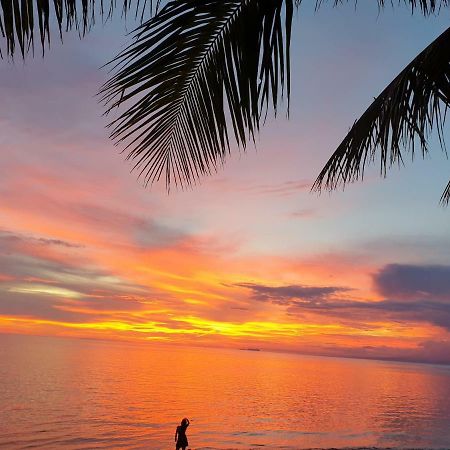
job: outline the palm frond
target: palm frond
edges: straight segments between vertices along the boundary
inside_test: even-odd
[[[62,38],[63,30],[77,29],[82,36],[93,26],[97,17],[104,19],[109,18],[117,5],[117,0],[68,0],[0,0],[0,7],[0,55],[13,57],[18,47],[23,58],[28,51],[34,50],[35,36],[37,34],[44,53],[46,43],[50,44],[51,24],[55,23],[58,35]],[[156,11],[161,0],[135,0],[123,0],[122,12],[125,16],[132,7],[137,15],[142,16]]]
[[[391,7],[404,5],[409,7],[412,14],[418,9],[423,15],[427,16],[434,14],[439,13],[443,7],[448,7],[450,4],[450,0],[377,0],[377,6],[382,9],[389,5]],[[356,7],[358,0],[316,0],[316,9],[318,9],[325,3],[331,3],[335,6],[345,3],[354,3]]]
[[[111,124],[113,140],[122,143],[146,184],[159,180],[164,172],[168,190],[173,181],[177,186],[191,185],[201,177],[217,169],[230,151],[228,125],[232,128],[237,142],[244,150],[248,139],[253,139],[270,104],[276,110],[279,99],[285,94],[289,98],[289,68],[291,28],[294,0],[171,0],[158,14],[138,28],[134,42],[114,59],[114,75],[101,89],[102,100],[109,106],[108,112],[124,104],[128,108]]]
[[[446,205],[448,205],[450,201],[450,181],[449,181],[442,195],[440,200],[441,204]]]
[[[441,8],[449,6],[449,0],[378,0],[378,7],[382,8],[388,5],[394,6],[395,4],[399,5],[403,4],[407,6],[411,9],[411,13],[418,9],[425,15],[434,14],[440,12]]]
[[[345,138],[323,168],[313,186],[313,190],[321,191],[322,187],[332,191],[339,185],[345,185],[363,177],[366,164],[374,161],[379,152],[381,175],[385,176],[387,170],[395,164],[403,164],[403,148],[413,158],[418,147],[423,157],[429,152],[428,139],[433,128],[437,131],[441,148],[446,153],[443,131],[447,109],[450,103],[450,27],[414,59],[384,90],[354,124]],[[450,184],[440,199],[446,205],[450,199]]]

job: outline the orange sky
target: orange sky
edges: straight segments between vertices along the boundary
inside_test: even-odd
[[[424,185],[415,196],[406,195],[417,176],[417,167],[408,168],[384,182],[369,173],[366,183],[335,194],[318,197],[309,193],[311,182],[346,127],[373,93],[355,68],[364,63],[379,87],[423,44],[419,39],[392,47],[387,70],[381,74],[375,61],[367,61],[352,37],[359,25],[355,24],[338,45],[352,55],[342,77],[342,90],[324,86],[317,77],[307,75],[321,64],[333,64],[335,50],[327,48],[327,34],[335,32],[326,14],[305,25],[301,32],[316,37],[317,49],[294,48],[294,71],[302,57],[307,65],[293,94],[291,120],[269,121],[262,134],[258,152],[235,153],[224,170],[190,191],[165,193],[160,185],[145,191],[108,141],[99,105],[91,97],[106,75],[97,70],[121,35],[111,27],[104,38],[95,33],[84,41],[68,40],[63,49],[56,45],[45,60],[7,66],[0,76],[0,92],[5,106],[0,119],[2,153],[8,156],[0,165],[0,332],[136,340],[157,340],[187,344],[274,349],[321,354],[450,362],[450,283],[448,211],[439,210],[434,200],[448,174],[438,163],[428,162],[420,167]],[[329,102],[317,110],[306,106],[315,94]],[[365,44],[376,52],[380,33],[368,33]],[[367,14],[366,27],[385,26]],[[434,31],[422,29],[424,42]],[[317,39],[317,26],[325,35]],[[355,98],[347,99],[350,87]],[[386,22],[386,30],[396,31]]]
[[[3,310],[0,319],[1,331],[10,332],[117,339],[157,340],[192,344],[237,347],[246,346],[305,352],[362,356],[405,357],[422,354],[424,342],[447,339],[447,332],[419,315],[399,313],[384,301],[382,276],[401,277],[397,269],[379,265],[367,258],[336,253],[293,255],[247,249],[237,233],[234,238],[207,233],[188,232],[160,224],[138,206],[126,201],[131,213],[121,206],[105,206],[93,188],[92,195],[84,184],[80,189],[70,179],[28,167],[23,170],[16,170],[6,189],[5,201],[1,206],[2,273],[0,277]],[[114,185],[106,198],[114,200]],[[371,303],[384,306],[371,309],[366,306]],[[14,230],[7,230],[7,223],[14,224]]]

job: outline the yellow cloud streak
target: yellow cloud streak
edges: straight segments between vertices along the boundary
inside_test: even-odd
[[[42,285],[25,285],[27,286],[17,285],[19,286],[14,286],[8,289],[8,291],[16,293],[37,294],[42,294],[60,297],[77,299],[83,296],[81,293],[67,289],[52,286]]]
[[[179,334],[195,334],[197,330],[191,329],[174,329],[161,325],[157,322],[148,322],[141,324],[134,324],[116,321],[109,321],[85,323],[75,323],[41,319],[30,319],[2,316],[0,319],[0,326],[2,323],[9,324],[13,323],[31,325],[42,325],[55,326],[76,329],[80,329],[119,331],[131,331],[145,333]]]
[[[332,333],[347,334],[348,330],[339,325],[327,325],[305,324],[287,323],[263,322],[255,321],[239,323],[208,320],[190,316],[188,317],[178,317],[174,318],[175,321],[187,323],[205,334],[218,334],[226,336],[243,337],[253,337],[268,338],[278,336],[291,336],[314,335],[327,334]]]
[[[112,320],[83,323],[62,322],[53,320],[24,318],[4,316],[0,316],[0,326],[17,324],[29,326],[54,326],[82,330],[124,332],[148,334],[147,339],[158,338],[158,335],[195,335],[200,336],[215,335],[238,338],[243,337],[265,339],[269,341],[274,338],[292,338],[308,336],[317,336],[317,337],[334,335],[347,336],[363,336],[409,338],[416,337],[405,331],[390,328],[387,323],[372,330],[363,330],[348,327],[337,324],[283,323],[260,321],[253,321],[240,323],[208,320],[193,316],[187,316],[171,317],[169,323],[158,321],[149,321],[142,323],[134,323]],[[142,312],[131,314],[142,318]],[[177,328],[182,323],[183,327]]]
[[[133,324],[117,321],[108,321],[85,323],[78,323],[64,322],[42,319],[32,319],[5,317],[0,317],[0,322],[13,322],[32,325],[40,325],[59,326],[78,329],[106,330],[115,331],[127,331],[143,333],[170,334],[195,334],[199,335],[212,334],[234,337],[252,337],[269,338],[273,336],[295,336],[324,334],[325,330],[328,332],[338,333],[344,333],[345,329],[338,325],[320,325],[261,322],[251,322],[239,323],[212,321],[193,317],[176,317],[171,320],[176,323],[184,323],[189,326],[181,328],[171,328],[170,325],[164,325],[160,322],[154,321]]]

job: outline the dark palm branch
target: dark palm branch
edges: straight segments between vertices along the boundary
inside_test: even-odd
[[[291,25],[294,0],[172,0],[158,14],[140,27],[132,44],[115,59],[115,73],[101,90],[102,98],[110,106],[108,111],[124,104],[128,107],[112,124],[112,138],[119,142],[125,142],[128,155],[147,184],[159,179],[164,173],[168,189],[173,181],[178,186],[191,185],[201,176],[215,170],[229,152],[228,123],[232,127],[237,143],[244,148],[249,138],[253,139],[270,104],[275,108],[283,93],[289,96],[289,64]]]
[[[449,0],[377,0],[377,4],[380,9],[390,5],[390,6],[394,7],[395,5],[399,6],[403,4],[409,7],[412,13],[418,10],[424,15],[427,16],[431,14],[439,13],[442,7],[449,6],[450,2]],[[316,8],[318,8],[323,4],[328,2],[332,2],[335,6],[344,3],[354,2],[356,6],[358,0],[316,0]]]
[[[58,30],[60,38],[63,30],[77,29],[81,35],[85,34],[95,22],[97,16],[108,19],[117,5],[117,0],[68,0],[0,0],[0,34],[3,38],[0,42],[0,57],[5,55],[13,57],[19,47],[22,58],[30,49],[34,49],[35,35],[37,35],[44,52],[46,42],[50,44],[50,24],[54,23]],[[121,6],[124,16],[132,8],[138,16],[149,15],[157,9],[160,0],[124,0]]]
[[[12,56],[18,46],[23,57],[34,44],[35,34],[39,37],[43,50],[45,42],[50,40],[50,25],[54,20],[60,35],[65,30],[76,28],[83,34],[94,24],[96,16],[109,17],[116,7],[117,0],[66,0],[0,0],[0,33],[3,38],[3,42],[0,46],[0,56],[4,54]],[[412,11],[419,9],[426,15],[439,11],[441,7],[449,5],[449,0],[377,0],[381,8],[387,4],[404,3],[410,5]],[[136,14],[142,16],[152,10],[161,0],[123,0],[121,8],[125,15],[130,8],[136,8]],[[317,7],[321,4],[329,1],[335,4],[357,0],[316,0]],[[299,4],[300,0],[295,0]]]
[[[447,109],[450,103],[450,27],[422,52],[389,84],[351,128],[349,132],[322,170],[312,188],[320,191],[324,187],[330,190],[362,178],[366,164],[374,161],[379,153],[381,175],[386,176],[386,170],[394,165],[403,163],[403,148],[414,158],[417,147],[424,157],[429,151],[427,141],[431,131],[436,129],[442,150],[446,153],[443,132]],[[450,182],[440,199],[446,205],[450,199]]]
[[[231,123],[236,140],[244,149],[248,138],[253,139],[269,105],[276,107],[283,93],[289,98],[289,51],[293,5],[302,0],[170,0],[157,16],[138,28],[134,43],[116,58],[117,72],[102,90],[103,98],[109,105],[109,111],[122,104],[129,108],[112,123],[112,136],[118,142],[126,141],[130,159],[134,159],[147,183],[159,178],[165,172],[167,186],[172,180],[187,184],[216,168],[229,151],[227,124]],[[448,32],[446,32],[408,66],[386,89],[356,123],[321,173],[314,186],[319,191],[323,185],[331,189],[363,176],[366,161],[374,160],[377,148],[381,151],[381,168],[383,175],[393,163],[402,161],[401,145],[405,145],[413,155],[417,140],[424,155],[428,151],[426,139],[432,127],[437,127],[442,144],[442,131],[448,99]],[[108,18],[117,5],[115,0],[34,0],[0,0],[0,32],[4,39],[0,44],[0,54],[14,55],[18,46],[23,56],[33,45],[37,34],[43,49],[50,36],[50,23],[55,22],[59,32],[75,28],[83,34],[93,25],[97,16]],[[378,6],[405,4],[425,15],[436,13],[449,4],[449,0],[377,0]],[[133,5],[137,14],[152,10],[162,0],[123,0],[122,11],[125,15]],[[355,0],[316,0],[316,8],[323,3],[337,4]],[[450,198],[450,182],[441,198],[446,204]]]

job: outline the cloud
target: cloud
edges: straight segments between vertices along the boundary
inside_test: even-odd
[[[310,347],[305,351],[306,353],[323,355],[328,356],[347,357],[382,360],[410,362],[414,362],[446,364],[450,364],[450,340],[426,340],[419,343],[417,347],[413,348],[400,348],[395,345],[366,345],[350,348],[347,346],[341,346],[333,342],[329,345]]]
[[[53,280],[28,281],[27,279],[8,281],[0,283],[0,315],[25,317],[37,319],[53,320],[69,322],[93,322],[106,314],[111,321],[119,313],[132,313],[138,311],[144,311],[152,301],[151,298],[153,294],[150,289],[146,289],[102,274],[93,270],[79,268],[75,269],[54,265],[54,272],[47,271],[46,275]]]
[[[84,224],[84,226],[92,230],[96,230],[103,235],[106,234],[113,234],[122,240],[124,235],[131,239],[131,243],[141,248],[155,248],[168,247],[177,244],[185,239],[189,235],[180,229],[163,224],[153,219],[114,208],[102,206],[96,204],[82,203],[72,203],[70,209],[69,213],[78,224]]]
[[[419,348],[419,352],[422,361],[432,363],[439,363],[450,364],[450,340],[440,340],[436,341],[428,340],[421,343]]]
[[[384,299],[380,301],[366,301],[341,298],[340,294],[351,291],[351,288],[332,286],[307,286],[301,285],[267,286],[262,284],[248,283],[239,283],[234,285],[252,290],[251,299],[285,306],[288,314],[294,316],[312,313],[342,321],[357,328],[366,327],[371,323],[387,321],[393,321],[405,323],[429,323],[450,330],[450,301],[440,301],[429,299]]]
[[[250,186],[247,186],[241,190],[247,192],[254,194],[287,196],[295,194],[299,192],[303,192],[311,190],[312,181],[287,181],[282,183],[270,184],[262,184]]]
[[[0,248],[4,249],[8,248],[15,247],[22,244],[26,245],[28,244],[46,246],[59,246],[69,248],[82,248],[83,246],[79,244],[58,239],[52,239],[40,237],[34,237],[29,235],[12,232],[4,230],[0,230]]]
[[[145,292],[149,294],[149,289],[145,287],[128,281],[103,269],[90,265],[72,265],[70,259],[66,261],[49,259],[42,255],[31,255],[23,253],[10,253],[4,255],[0,254],[0,273],[5,276],[5,280],[2,284],[9,288],[19,283],[22,288],[28,285],[51,285],[53,289],[67,289],[76,292],[80,292],[82,296],[93,295],[103,292],[116,293],[127,293],[131,295]]]
[[[426,322],[446,329],[450,332],[450,303],[436,302],[438,301],[420,300],[402,301],[394,300],[384,300],[376,302],[354,302],[346,307],[361,313],[370,313],[372,318],[380,318],[387,317],[390,319],[405,322]]]
[[[68,322],[89,322],[95,319],[95,315],[88,315],[71,311],[67,311],[59,308],[67,303],[66,299],[43,294],[41,295],[32,295],[25,293],[12,292],[1,290],[2,301],[0,303],[0,316],[15,316],[33,319],[40,319],[61,321]]]
[[[252,298],[259,301],[267,301],[279,304],[295,304],[294,299],[298,299],[304,302],[314,304],[319,301],[322,301],[338,293],[350,291],[352,289],[346,287],[326,286],[289,285],[283,286],[270,286],[252,283],[236,283],[234,286],[250,289],[253,293]]]
[[[314,209],[310,208],[307,208],[292,212],[289,216],[289,217],[296,219],[309,219],[313,218],[317,216],[317,211]]]
[[[158,248],[176,245],[177,244],[185,240],[188,236],[184,231],[163,225],[154,221],[144,220],[139,220],[135,227],[133,236],[136,246],[147,248]]]
[[[144,310],[152,300],[152,289],[133,283],[96,266],[80,257],[77,252],[87,250],[83,247],[66,241],[3,231],[0,231],[0,315],[13,316],[70,322],[92,322],[108,313],[111,319],[119,313],[131,313]],[[54,249],[64,251],[64,254],[55,253]],[[38,251],[50,247],[52,251]]]
[[[134,322],[140,320],[136,313],[144,313],[149,303],[138,297],[127,296],[111,291],[98,298],[94,298],[80,294],[75,298],[71,295],[66,295],[63,289],[57,289],[53,292],[44,285],[24,285],[24,289],[16,288],[0,290],[2,299],[0,303],[0,316],[11,316],[42,320],[59,321],[71,323],[91,323],[107,317],[108,320],[123,319],[129,322]]]
[[[388,298],[403,299],[407,300],[414,299],[450,300],[450,266],[446,265],[416,265],[394,264],[388,264],[382,268],[379,272],[374,275],[373,279],[375,287],[380,294]]]
[[[188,238],[189,234],[180,227],[170,226],[145,214],[141,214],[134,212],[129,212],[121,208],[99,205],[87,199],[85,201],[71,200],[76,194],[70,193],[64,201],[60,199],[54,200],[53,196],[54,190],[65,189],[59,186],[49,186],[48,192],[34,192],[26,198],[18,198],[15,190],[7,191],[2,193],[7,197],[8,206],[12,207],[18,202],[25,211],[33,216],[42,213],[44,203],[45,213],[45,218],[55,217],[79,231],[82,239],[84,234],[92,238],[96,236],[98,240],[105,239],[109,241],[113,238],[118,242],[126,242],[141,248],[157,248],[173,246]],[[5,245],[56,245],[74,248],[80,248],[84,246],[79,243],[42,236],[34,236],[0,229],[0,241]]]

